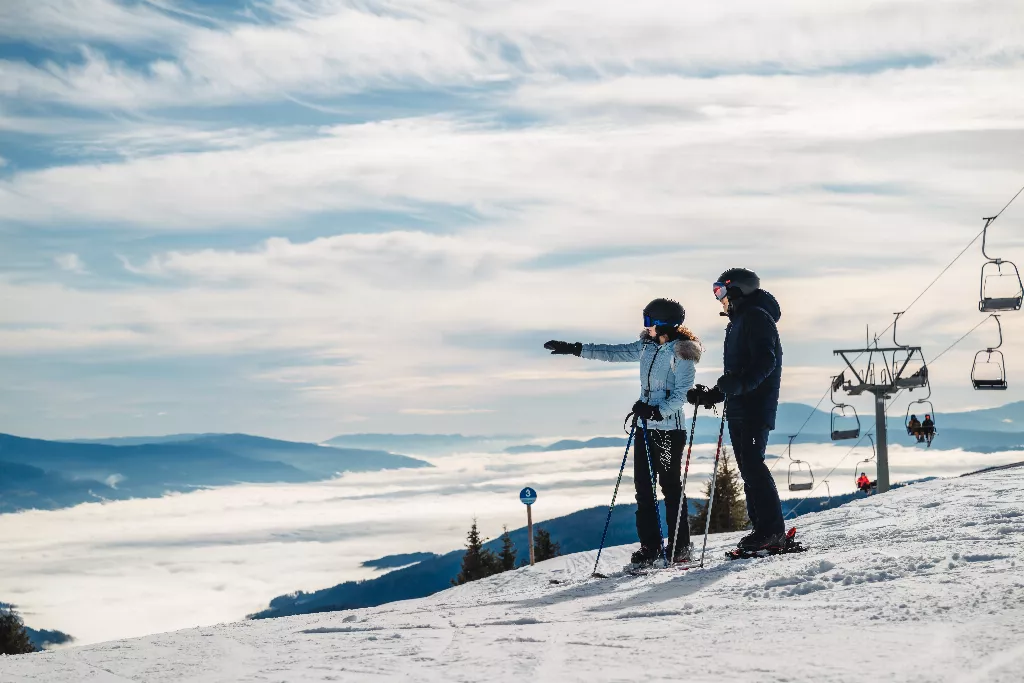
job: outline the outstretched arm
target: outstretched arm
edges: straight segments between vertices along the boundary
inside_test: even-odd
[[[582,344],[581,357],[611,362],[636,362],[640,360],[644,344],[643,339],[627,344]]]

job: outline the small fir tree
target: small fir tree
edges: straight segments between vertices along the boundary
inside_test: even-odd
[[[12,608],[0,606],[0,655],[12,655],[32,653],[36,651],[20,617]]]
[[[560,555],[560,544],[552,541],[549,532],[543,529],[538,527],[535,532],[534,546],[535,552],[535,561],[540,562],[546,560],[551,559]]]
[[[467,535],[467,549],[463,557],[461,570],[456,578],[452,580],[452,585],[461,585],[465,583],[487,577],[500,571],[498,559],[493,552],[483,547],[483,543],[478,530],[476,518],[474,518],[471,528]]]
[[[711,517],[709,532],[716,533],[736,531],[749,527],[745,501],[741,494],[742,485],[737,470],[733,468],[728,449],[723,447],[723,454],[721,459],[715,485],[714,506]],[[697,511],[690,519],[691,534],[703,534],[707,520],[707,503],[696,503]],[[710,498],[711,490],[711,481],[710,477],[705,487],[705,498]]]
[[[501,537],[502,545],[502,549],[498,556],[498,561],[501,571],[507,571],[515,568],[516,557],[517,553],[515,547],[507,530],[507,526],[505,526]]]

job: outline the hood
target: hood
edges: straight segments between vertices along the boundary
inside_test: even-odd
[[[781,318],[781,308],[778,302],[771,293],[764,290],[758,290],[750,295],[742,298],[736,302],[733,311],[738,312],[743,310],[748,307],[758,307],[764,310],[778,323]]]
[[[695,362],[699,362],[702,352],[702,348],[699,343],[689,340],[681,339],[676,341],[674,350],[675,356],[683,360],[689,360]]]

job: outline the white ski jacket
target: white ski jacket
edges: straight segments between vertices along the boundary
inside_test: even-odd
[[[582,345],[581,357],[612,362],[640,362],[641,400],[657,407],[663,417],[663,421],[648,421],[648,429],[663,430],[686,429],[684,409],[687,391],[693,386],[695,379],[695,365],[701,357],[701,347],[697,342],[681,339],[670,341],[662,345],[644,335],[637,341],[627,344],[598,344],[586,343]]]

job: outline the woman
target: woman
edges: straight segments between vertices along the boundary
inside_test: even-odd
[[[689,561],[691,548],[685,494],[681,490],[681,463],[686,440],[684,408],[687,392],[694,384],[695,366],[702,354],[699,339],[684,326],[685,310],[677,301],[659,298],[649,303],[643,312],[645,329],[639,340],[628,344],[586,344],[551,340],[543,346],[554,354],[572,354],[583,358],[617,362],[640,362],[641,396],[632,409],[635,415],[646,422],[646,440],[639,424],[634,439],[634,481],[637,501],[636,526],[641,546],[631,557],[635,566],[648,566],[659,558],[662,546],[653,483],[660,477],[665,500],[669,542],[668,555],[675,563]],[[676,547],[671,547],[677,516],[682,520]],[[646,447],[649,442],[651,460],[655,471],[653,478],[649,470]]]

